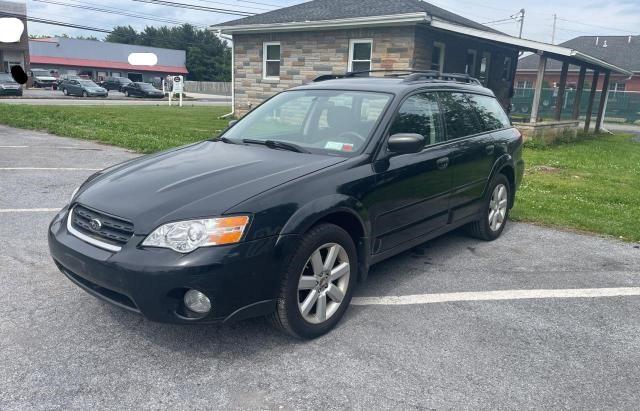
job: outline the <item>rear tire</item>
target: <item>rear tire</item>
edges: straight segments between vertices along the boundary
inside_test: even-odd
[[[497,174],[489,184],[480,219],[471,223],[467,226],[469,234],[473,237],[487,241],[492,241],[498,238],[501,234],[506,226],[510,209],[511,187],[507,177],[503,174]]]
[[[357,253],[353,240],[345,230],[333,224],[321,224],[304,235],[298,247],[289,260],[288,265],[281,279],[280,292],[275,310],[269,317],[270,322],[277,328],[297,338],[309,339],[318,337],[330,331],[339,321],[348,307],[351,300],[357,277]]]
[[[68,96],[68,90],[65,88],[62,89],[63,95]]]

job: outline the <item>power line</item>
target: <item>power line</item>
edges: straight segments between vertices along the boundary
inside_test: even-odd
[[[236,10],[209,7],[203,6],[187,3],[175,2],[164,0],[131,0],[138,2],[151,4],[167,6],[179,8],[210,12],[223,14],[236,15],[246,17],[255,15],[256,13],[247,12]]]
[[[276,6],[268,6],[272,8],[270,8],[251,6],[238,5],[236,4],[223,2],[219,1],[209,0],[195,0],[202,2],[211,4],[215,4],[227,6],[241,7],[246,9],[250,9],[259,10],[264,12],[273,10],[273,7],[278,7]],[[259,4],[261,3],[256,3]]]
[[[112,32],[111,30],[81,25],[76,24],[45,19],[32,16],[27,16],[19,14],[9,13],[0,11],[0,16],[15,17],[21,19],[25,19],[32,22],[53,25],[84,30],[100,32],[108,34]]]
[[[166,18],[158,17],[146,16],[142,14],[132,13],[117,9],[111,10],[99,7],[95,7],[91,5],[77,4],[72,4],[64,3],[52,0],[31,0],[37,2],[68,7],[76,8],[80,9],[124,16],[154,21],[171,24],[180,25],[187,23],[187,22],[170,19]],[[194,24],[194,26],[205,28],[208,26]]]
[[[566,19],[558,17],[557,19],[563,21],[571,23],[576,24],[593,27],[602,29],[615,31],[624,33],[629,34],[629,33],[633,33],[634,31],[615,28],[597,25]]]

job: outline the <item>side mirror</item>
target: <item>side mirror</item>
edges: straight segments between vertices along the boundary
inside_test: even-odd
[[[398,133],[389,137],[387,146],[389,151],[398,154],[407,154],[420,152],[425,147],[425,139],[421,134],[405,133]]]
[[[230,122],[229,120],[228,126],[229,128],[236,124],[239,121],[237,120],[231,120]]]

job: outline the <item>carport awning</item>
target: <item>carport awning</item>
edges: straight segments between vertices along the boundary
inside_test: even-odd
[[[565,47],[519,38],[504,34],[485,31],[458,25],[442,20],[433,18],[430,24],[432,27],[494,42],[518,47],[522,50],[540,54],[543,53],[548,55],[553,58],[557,58],[563,61],[568,61],[572,64],[579,65],[586,65],[590,67],[620,73],[628,76],[632,76],[633,72],[576,50]]]
[[[150,66],[146,66],[132,65],[128,63],[111,61],[64,58],[60,57],[38,56],[30,55],[30,64],[44,64],[65,66],[84,67],[98,68],[113,69],[135,71],[142,71],[159,72],[177,74],[188,74],[186,67],[158,65]]]

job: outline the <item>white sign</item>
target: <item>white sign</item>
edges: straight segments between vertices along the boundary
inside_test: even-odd
[[[182,93],[183,91],[183,76],[179,75],[180,76],[173,76],[172,81],[173,79],[173,87],[172,89],[173,93]]]

